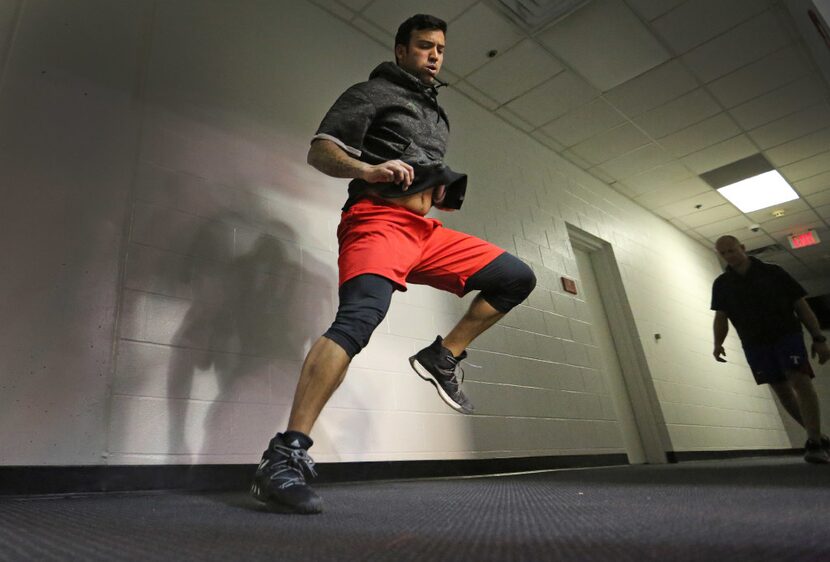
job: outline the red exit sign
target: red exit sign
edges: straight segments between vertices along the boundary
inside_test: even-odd
[[[805,233],[789,236],[790,247],[794,249],[806,247],[818,244],[820,240],[817,234],[812,230]]]

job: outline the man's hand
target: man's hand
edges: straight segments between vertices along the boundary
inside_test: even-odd
[[[719,362],[726,362],[725,358],[721,357],[727,355],[722,345],[716,345],[714,349],[713,354],[714,358]]]
[[[821,366],[830,359],[830,347],[827,342],[813,342],[811,348],[811,355],[814,360],[818,355],[818,361]]]
[[[414,169],[408,164],[399,160],[392,160],[379,164],[366,166],[361,176],[364,181],[371,183],[393,183],[401,185],[403,192],[407,190],[414,180]]]

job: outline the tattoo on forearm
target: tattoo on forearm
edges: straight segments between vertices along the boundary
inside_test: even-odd
[[[360,161],[352,158],[331,142],[317,149],[316,157],[314,163],[317,168],[324,173],[331,176],[341,178],[355,178],[360,176]]]

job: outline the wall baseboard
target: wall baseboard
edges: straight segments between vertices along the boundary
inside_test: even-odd
[[[210,491],[246,490],[257,465],[239,464],[220,464],[216,465],[129,465],[39,466],[0,466],[0,495],[76,494],[81,493],[173,490]],[[315,483],[468,476],[555,469],[611,466],[628,464],[626,454],[606,454],[457,460],[391,461],[367,462],[319,463],[315,466],[318,472]]]
[[[126,465],[38,466],[0,466],[0,496],[114,492],[181,490],[194,491],[230,491],[247,489],[256,466],[252,464],[219,464],[215,465]],[[313,480],[316,484],[361,481],[470,476],[555,469],[600,467],[628,465],[626,454],[607,454],[455,460],[395,461],[327,463],[317,463],[318,476]],[[766,449],[760,450],[684,451],[665,453],[670,463],[705,460],[720,460],[752,457],[783,456],[801,454],[801,449]]]
[[[799,455],[803,453],[803,449],[755,449],[751,450],[741,449],[735,450],[695,451],[688,451],[666,452],[667,460],[671,463],[706,460],[722,460],[755,457],[782,456]]]

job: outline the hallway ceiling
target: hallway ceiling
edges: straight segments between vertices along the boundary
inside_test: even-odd
[[[800,280],[830,276],[830,87],[819,67],[830,61],[814,58],[786,4],[810,3],[799,0],[592,0],[561,20],[528,30],[494,0],[421,0],[417,10],[441,16],[449,22],[448,55],[442,76],[452,87],[707,246],[722,234],[734,234],[752,250],[761,250],[762,259],[782,265]],[[755,212],[743,214],[698,176],[702,173],[761,152],[798,192],[800,199]],[[385,45],[391,45],[396,26],[412,13],[412,5],[394,0],[311,0]],[[786,237],[814,228],[823,242],[816,246],[792,250]],[[753,224],[761,225],[756,233],[748,228]]]

